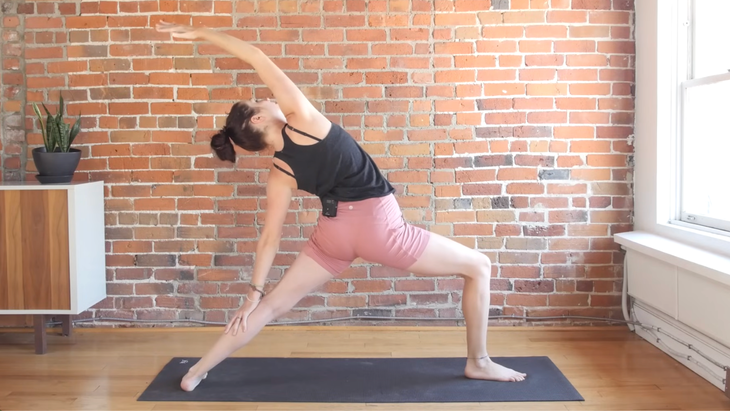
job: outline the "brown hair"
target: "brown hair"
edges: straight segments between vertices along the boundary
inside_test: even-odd
[[[221,160],[235,162],[235,151],[232,143],[248,151],[254,152],[263,150],[267,146],[264,140],[264,132],[254,127],[250,121],[253,116],[258,113],[258,109],[251,107],[244,102],[238,102],[233,105],[227,118],[225,126],[216,134],[211,139],[211,146],[214,150],[216,154]]]

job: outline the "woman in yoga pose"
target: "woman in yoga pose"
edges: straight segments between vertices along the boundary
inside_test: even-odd
[[[161,32],[168,32],[178,38],[209,41],[252,66],[277,101],[244,101],[234,104],[222,130],[212,137],[211,145],[220,159],[235,162],[234,144],[248,151],[258,151],[271,147],[275,152],[266,187],[266,211],[265,224],[258,242],[250,287],[243,304],[237,311],[214,346],[182,377],[181,388],[187,391],[193,390],[212,368],[253,339],[266,324],[286,313],[304,297],[341,273],[358,257],[367,261],[405,270],[419,276],[442,276],[458,274],[464,278],[462,306],[466,324],[467,346],[465,376],[474,379],[506,381],[523,381],[526,375],[492,362],[487,352],[487,333],[490,292],[491,263],[488,257],[459,243],[407,223],[394,196],[394,189],[381,173],[371,158],[340,125],[331,122],[313,106],[293,82],[257,47],[231,36],[205,28],[197,28],[161,22],[155,28]],[[292,195],[297,188],[317,196],[322,200],[323,209],[314,232],[292,265],[270,293],[264,293],[265,280],[278,250],[281,233]]]

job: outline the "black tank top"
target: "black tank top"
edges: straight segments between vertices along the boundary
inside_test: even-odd
[[[395,190],[382,174],[372,159],[345,130],[335,123],[331,123],[331,129],[323,140],[296,129],[287,124],[282,130],[284,145],[283,149],[274,153],[274,157],[284,161],[292,169],[293,174],[274,164],[278,169],[295,178],[299,189],[320,197],[342,201],[357,201],[392,194]],[[311,145],[299,145],[293,142],[286,133],[286,128],[318,141]]]

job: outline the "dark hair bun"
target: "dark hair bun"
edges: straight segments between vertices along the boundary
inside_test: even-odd
[[[211,138],[211,146],[214,150],[216,154],[221,160],[233,162],[235,163],[235,152],[234,147],[229,137],[225,134],[225,130],[221,130]]]

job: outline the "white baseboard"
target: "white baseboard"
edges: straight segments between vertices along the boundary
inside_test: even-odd
[[[657,327],[680,340],[691,345],[715,361],[726,366],[730,366],[730,348],[723,345],[701,333],[647,305],[643,304],[639,301],[633,300],[631,314],[634,320],[644,325]],[[722,379],[727,379],[727,372],[684,345],[663,334],[637,326],[635,330],[636,334],[643,338],[687,367],[727,394],[730,383],[723,383]],[[687,356],[700,363],[711,372],[687,359]],[[662,342],[657,342],[658,336]],[[680,352],[682,356],[675,355]]]

